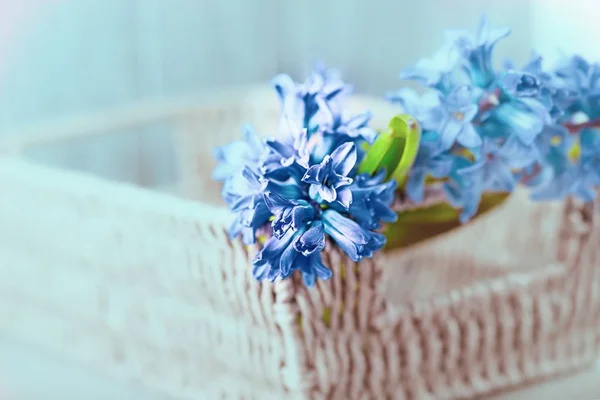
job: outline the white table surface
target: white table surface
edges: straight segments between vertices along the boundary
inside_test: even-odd
[[[92,373],[75,365],[54,359],[19,343],[0,337],[0,400],[47,400],[51,399],[122,400],[172,400],[151,393],[141,388],[135,388]],[[496,396],[489,400],[600,400],[600,362],[595,369],[573,376],[559,379],[516,392]]]

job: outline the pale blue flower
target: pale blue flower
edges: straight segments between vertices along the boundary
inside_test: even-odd
[[[433,88],[445,93],[449,91],[453,85],[452,76],[455,73],[457,64],[459,60],[455,46],[445,45],[430,58],[425,58],[418,61],[416,65],[404,69],[400,74],[400,79],[407,80],[415,80],[431,88]]]
[[[462,157],[456,157],[454,160],[454,165],[448,177],[449,179],[444,183],[443,188],[447,199],[453,207],[462,209],[459,218],[460,222],[464,223],[470,220],[477,212],[483,191],[483,187],[475,174],[458,173],[463,169],[472,166],[474,162]]]
[[[440,150],[448,150],[456,143],[468,148],[472,148],[481,145],[481,139],[472,123],[478,112],[478,107],[475,103],[474,95],[471,87],[464,85],[455,88],[445,98],[439,97],[439,105],[433,108],[427,113],[421,112],[421,118],[416,117],[425,129],[437,132],[440,136]]]
[[[453,157],[449,152],[440,152],[438,142],[432,139],[435,135],[431,132],[425,132],[423,136],[415,161],[410,171],[405,188],[406,194],[410,200],[416,203],[422,202],[424,198],[424,192],[425,180],[427,176],[439,179],[446,177],[450,172],[454,162]]]
[[[472,83],[477,86],[483,88],[488,88],[493,82],[495,78],[495,72],[492,65],[491,55],[497,42],[510,34],[510,29],[506,28],[492,29],[489,25],[488,19],[485,15],[480,21],[477,33],[474,37],[470,32],[462,30],[453,30],[447,32],[447,36],[450,41],[455,44],[465,62],[464,67],[471,77]]]
[[[239,141],[235,141],[227,145],[220,147],[214,149],[214,155],[218,163],[212,174],[213,179],[219,181],[225,181],[241,171],[246,166],[252,168],[256,166],[260,159],[266,153],[266,148],[264,142],[251,126],[246,125],[243,130],[243,140]]]
[[[551,124],[552,119],[548,110],[542,103],[534,99],[526,98],[522,98],[506,102],[499,105],[490,112],[490,116],[486,123],[494,124],[498,124],[493,126],[497,133],[507,135],[513,134],[525,145],[529,146],[533,144],[537,136],[541,133],[545,126]]]

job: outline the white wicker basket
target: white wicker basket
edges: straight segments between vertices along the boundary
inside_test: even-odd
[[[307,291],[296,279],[259,285],[249,274],[252,251],[228,239],[225,232],[231,217],[219,203],[218,187],[209,180],[211,148],[238,136],[242,122],[253,122],[262,133],[276,126],[276,97],[261,89],[228,93],[211,101],[149,106],[70,125],[51,127],[27,135],[29,146],[92,134],[131,129],[139,130],[148,124],[169,123],[179,155],[179,179],[184,197],[31,162],[22,152],[26,144],[20,140],[4,141],[0,169],[0,331],[86,364],[180,398],[205,399],[231,398],[284,399],[447,399],[470,398],[586,366],[596,359],[600,342],[600,289],[598,205],[533,204],[519,191],[504,205],[456,231],[435,238],[419,246],[354,264],[333,248],[327,250],[326,261],[334,270],[334,278]],[[368,104],[377,112],[376,124],[386,122],[393,110],[373,100],[354,98],[352,108]]]

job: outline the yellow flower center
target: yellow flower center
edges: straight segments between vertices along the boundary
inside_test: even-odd
[[[575,143],[571,148],[568,153],[568,157],[569,156],[571,160],[576,161],[579,159],[581,151],[581,147],[580,147],[579,143]]]
[[[453,115],[456,120],[460,121],[464,120],[464,113],[460,112],[454,112]]]
[[[550,141],[550,142],[553,146],[557,146],[561,144],[562,143],[562,139],[561,137],[557,135],[558,136],[553,136]]]

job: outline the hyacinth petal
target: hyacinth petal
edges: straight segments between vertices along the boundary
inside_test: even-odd
[[[284,198],[278,194],[267,190],[264,193],[264,199],[267,206],[272,213],[276,214],[280,212],[285,208],[293,206],[293,205],[289,200]]]
[[[307,171],[301,180],[309,184],[319,184],[320,180],[320,175],[322,175],[321,170],[323,169],[318,165],[312,165]]]
[[[349,174],[356,165],[357,158],[356,145],[352,142],[347,142],[339,147],[331,154],[332,166],[335,172],[340,175],[345,176]]]
[[[211,174],[211,178],[216,181],[223,181],[230,177],[235,173],[236,169],[230,165],[225,163],[219,163],[213,170]]]
[[[411,201],[415,203],[419,203],[423,201],[424,197],[424,191],[425,171],[413,171],[409,176],[406,184],[405,189],[406,194]]]
[[[314,208],[310,204],[306,203],[305,205],[300,205],[293,208],[292,215],[292,225],[294,229],[298,229],[306,223],[314,219],[316,214]]]
[[[368,236],[363,233],[363,229],[355,222],[350,219],[343,216],[335,210],[327,210],[323,213],[322,218],[326,228],[329,227],[341,233],[354,242],[360,244],[365,244],[369,241]]]
[[[303,198],[304,194],[301,188],[297,184],[293,183],[281,183],[270,180],[263,184],[262,189],[263,193],[270,192],[278,195],[283,198],[288,199],[299,199]]]
[[[346,188],[339,191],[337,191],[337,199],[338,203],[344,207],[345,209],[349,209],[352,203],[353,199],[352,192],[350,189]]]
[[[296,86],[294,82],[290,76],[286,74],[280,74],[271,80],[271,84],[274,88],[278,96],[281,100],[285,99],[289,94],[295,92]]]
[[[323,263],[320,255],[315,254],[311,258],[311,266],[317,277],[322,280],[329,280],[332,276],[332,270],[326,267]]]
[[[325,246],[325,234],[323,224],[321,221],[317,221],[310,225],[312,226],[305,232],[294,242],[294,246],[295,250],[305,256],[309,255],[316,252],[320,252]]]
[[[462,109],[463,117],[463,121],[467,122],[471,122],[476,116],[479,111],[479,107],[477,105],[473,104],[469,104]]]
[[[319,185],[315,185],[317,191],[320,197],[325,201],[330,203],[335,201],[337,197],[337,193],[335,189],[327,186],[326,185],[318,184]]]
[[[269,273],[270,265],[266,262],[263,261],[253,264],[252,270],[252,273],[255,279],[261,281],[267,278]]]
[[[299,254],[296,250],[294,245],[289,245],[283,252],[281,256],[280,263],[279,267],[282,275],[289,275],[292,270],[292,268],[296,259]],[[297,236],[293,243],[295,243],[299,236]]]
[[[472,124],[465,124],[459,134],[457,135],[456,140],[458,143],[467,148],[474,148],[479,146],[483,143],[481,138],[475,129]]]
[[[444,150],[450,149],[454,145],[457,136],[463,128],[463,124],[460,122],[452,118],[448,118],[444,124],[440,132],[440,148]]]
[[[340,232],[332,228],[326,224],[326,231],[336,243],[348,256],[352,260],[356,262],[362,258],[362,255],[359,255],[359,250],[356,244],[349,239]]]
[[[274,258],[281,254],[288,246],[294,238],[294,232],[288,231],[283,237],[279,239],[274,237],[269,238],[269,239],[261,250],[256,254],[255,261]]]

